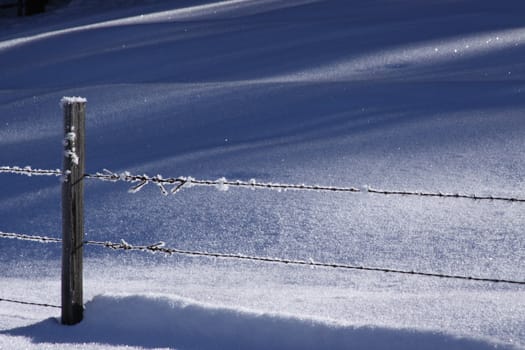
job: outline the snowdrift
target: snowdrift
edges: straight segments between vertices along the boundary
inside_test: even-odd
[[[181,349],[377,349],[493,349],[494,345],[482,341],[458,338],[444,334],[414,330],[391,329],[375,327],[355,327],[325,320],[301,318],[293,316],[262,313],[240,309],[223,308],[171,296],[147,295],[102,295],[96,297],[86,305],[85,320],[79,325],[71,327],[62,326],[53,318],[30,326],[3,332],[9,335],[30,337],[34,343],[65,343],[78,344],[95,343],[99,344],[137,346],[148,348],[167,347]]]

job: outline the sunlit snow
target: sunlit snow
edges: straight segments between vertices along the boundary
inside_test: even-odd
[[[209,252],[518,281],[525,281],[525,214],[523,202],[474,200],[475,196],[525,198],[525,30],[523,1],[415,0],[390,1],[318,0],[164,0],[51,1],[48,12],[21,19],[0,8],[0,231],[61,238],[61,173],[64,144],[75,141],[75,129],[64,137],[61,102],[64,96],[86,103],[86,169],[85,186],[85,233],[88,240],[140,247],[161,243],[187,251]],[[525,349],[525,286],[266,262],[111,250],[102,246],[84,246],[84,284],[85,318],[78,326],[60,326],[60,308],[10,303],[1,299],[60,305],[61,244],[23,241],[0,236],[0,349],[380,349]],[[353,192],[251,189],[250,184],[300,184],[360,190]],[[466,195],[462,198],[370,194],[370,189]],[[131,174],[161,174],[145,180],[128,181]],[[24,176],[38,170],[52,176]],[[179,179],[171,184],[152,180]],[[198,179],[213,179],[201,187]]]

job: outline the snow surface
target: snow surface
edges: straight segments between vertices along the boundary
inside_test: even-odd
[[[61,169],[62,113],[57,104],[64,95],[87,98],[87,170],[157,174],[208,179],[228,178],[269,183],[314,184],[525,197],[525,34],[523,1],[453,0],[327,0],[232,0],[227,1],[73,0],[67,5],[30,18],[0,17],[0,165]],[[525,289],[520,286],[226,260],[110,251],[104,248],[85,247],[85,321],[74,327],[58,325],[59,309],[0,302],[0,349],[72,349],[165,348],[188,349],[272,348],[461,349],[525,349]],[[127,184],[90,180],[86,182],[86,233],[89,240],[125,241],[136,246],[163,241],[170,247],[473,276],[525,280],[524,209],[520,203],[371,195],[366,193],[282,192],[234,188],[224,191],[200,186],[186,187],[172,196],[161,196],[154,185],[130,195]],[[60,245],[0,239],[0,298],[60,304]],[[55,178],[1,174],[0,231],[60,237],[60,182]]]

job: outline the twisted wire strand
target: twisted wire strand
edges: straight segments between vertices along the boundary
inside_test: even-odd
[[[0,302],[4,302],[20,304],[25,305],[37,306],[44,307],[57,308],[61,308],[61,306],[51,304],[41,303],[30,302],[26,301],[16,300],[12,299],[0,298]]]
[[[106,169],[104,173],[86,174],[85,178],[95,179],[113,182],[121,181],[133,183],[139,183],[131,188],[129,192],[136,192],[149,183],[153,183],[161,187],[163,193],[168,195],[168,191],[162,186],[167,185],[173,185],[174,187],[170,193],[175,193],[183,187],[201,186],[226,187],[230,186],[267,189],[282,190],[301,190],[320,191],[343,192],[361,192],[359,188],[351,187],[323,186],[319,185],[295,184],[266,183],[258,182],[254,180],[247,181],[235,180],[234,181],[223,178],[216,180],[207,180],[197,179],[190,177],[175,177],[165,178],[160,175],[155,176],[141,175],[132,175],[128,171],[120,174],[114,173]]]
[[[214,252],[185,250],[165,247],[164,242],[160,242],[150,245],[134,246],[122,240],[120,243],[95,241],[85,241],[84,244],[91,245],[101,246],[115,250],[138,251],[146,251],[154,253],[158,252],[170,255],[174,254],[190,256],[220,258],[253,261],[291,265],[296,265],[314,267],[318,267],[376,272],[392,273],[396,274],[413,275],[446,279],[466,280],[471,281],[525,285],[525,281],[495,278],[488,278],[469,276],[418,271],[376,267],[355,265],[336,263],[325,263],[321,262],[279,258],[255,256],[240,254],[220,253]]]
[[[203,180],[190,177],[175,177],[165,178],[160,175],[155,176],[141,175],[135,175],[125,172],[118,174],[104,169],[104,173],[86,174],[85,178],[114,182],[122,181],[136,184],[128,190],[133,194],[139,191],[150,182],[160,187],[162,194],[167,195],[171,192],[166,189],[166,186],[173,186],[171,193],[174,194],[185,187],[200,186],[212,186],[221,189],[226,189],[230,186],[235,187],[254,188],[280,190],[300,190],[317,191],[340,192],[351,192],[355,193],[362,192],[383,195],[392,195],[449,198],[454,199],[461,199],[499,201],[525,203],[525,198],[457,193],[433,192],[419,191],[385,190],[368,187],[361,189],[354,187],[326,186],[318,185],[296,184],[262,183],[254,180],[246,181],[237,180],[233,181],[223,178],[216,180]]]
[[[184,188],[188,188],[194,186],[211,186],[225,191],[228,187],[240,187],[256,189],[287,190],[305,190],[310,191],[368,193],[372,194],[409,196],[446,198],[457,199],[468,199],[478,201],[501,201],[517,203],[525,203],[525,198],[490,195],[483,195],[460,193],[431,192],[423,191],[389,190],[379,189],[368,187],[361,189],[354,187],[301,184],[292,184],[270,183],[258,182],[254,180],[247,181],[235,180],[234,181],[223,178],[215,180],[210,180],[196,179],[192,177],[175,177],[165,178],[160,175],[155,176],[141,175],[135,175],[128,172],[117,173],[104,169],[104,171],[93,174],[84,174],[83,178],[114,182],[122,181],[134,184],[128,192],[135,193],[150,183],[157,185],[163,195],[174,194]],[[0,166],[0,173],[7,173],[20,174],[30,176],[62,176],[63,172],[58,169],[34,169],[29,166],[24,167],[12,166]],[[169,192],[166,186],[173,186]]]
[[[44,243],[61,243],[63,239],[44,236],[31,235],[15,233],[11,233],[1,232],[0,230],[0,238],[14,239],[26,241],[30,241]]]
[[[132,245],[125,241],[117,242],[85,240],[82,244],[87,245],[100,246],[114,250],[137,251],[142,251],[154,253],[162,253],[170,255],[174,254],[198,257],[206,257],[242,260],[305,266],[367,271],[412,275],[450,279],[497,283],[501,283],[521,285],[525,285],[525,281],[506,279],[479,277],[418,271],[376,267],[359,265],[355,265],[336,263],[325,263],[321,262],[281,258],[255,256],[240,254],[224,253],[201,251],[186,250],[182,249],[165,247],[165,242],[160,242],[149,245]],[[22,234],[0,232],[0,238],[6,238],[45,243],[61,243],[62,239],[43,236],[38,236]]]
[[[0,238],[13,239],[43,243],[61,243],[62,239],[43,236],[32,235],[13,233],[0,232]],[[18,304],[35,306],[57,308],[61,308],[61,306],[43,303],[38,303],[19,300],[3,298],[0,298],[1,303],[2,302],[14,303]]]
[[[24,167],[14,166],[0,166],[0,173],[10,173],[23,175],[30,176],[61,176],[63,172],[59,169],[35,169],[29,166]]]
[[[419,191],[415,191],[383,190],[371,188],[370,187],[366,189],[368,193],[386,195],[416,196],[423,197],[429,197],[452,198],[462,199],[481,200],[499,201],[516,202],[525,202],[525,198],[506,197],[502,196],[486,195],[467,194],[457,193],[431,192]]]

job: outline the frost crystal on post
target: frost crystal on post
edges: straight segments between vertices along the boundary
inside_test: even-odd
[[[76,152],[75,142],[77,137],[75,131],[74,127],[72,126],[70,130],[65,136],[63,141],[63,145],[68,148],[64,151],[64,156],[71,159],[71,161],[76,165],[80,164],[79,163],[79,158]]]

